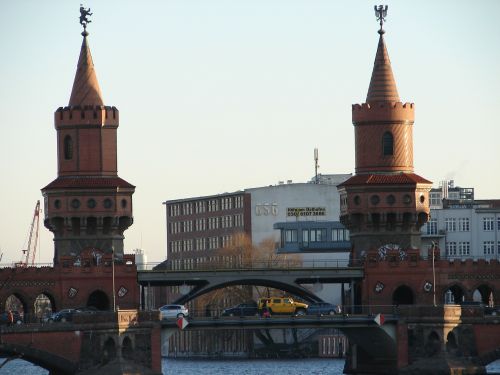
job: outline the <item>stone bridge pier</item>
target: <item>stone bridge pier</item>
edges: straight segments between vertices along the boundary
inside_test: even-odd
[[[115,313],[103,313],[75,315],[73,323],[31,324],[2,328],[0,335],[0,354],[24,359],[49,370],[51,375],[68,375],[72,374],[85,375],[95,375],[104,374],[108,375],[137,374],[161,375],[161,329],[158,314],[139,312],[135,310],[120,310]]]
[[[434,306],[409,306],[399,307],[398,323],[391,323],[384,328],[386,335],[381,331],[372,331],[349,329],[344,331],[349,340],[349,347],[344,372],[348,374],[392,374],[413,375],[486,374],[486,365],[500,358],[500,318],[494,315],[485,315],[483,308],[454,305]]]

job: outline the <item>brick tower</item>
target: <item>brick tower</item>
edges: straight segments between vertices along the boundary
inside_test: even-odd
[[[362,258],[369,251],[377,250],[382,258],[389,251],[398,251],[400,256],[404,257],[407,250],[420,248],[420,228],[428,220],[429,212],[428,193],[433,183],[413,173],[413,141],[412,134],[414,119],[414,103],[401,103],[398,93],[384,39],[383,20],[381,15],[380,20],[379,40],[371,79],[365,103],[352,105],[352,120],[355,131],[355,175],[338,187],[341,201],[341,221],[349,230],[353,245],[352,258],[357,259]]]
[[[114,250],[117,259],[123,257],[123,232],[133,223],[132,210],[132,197],[135,187],[119,177],[117,173],[117,130],[119,123],[119,114],[117,108],[104,105],[87,39],[88,34],[85,28],[82,34],[83,39],[75,77],[68,106],[58,108],[55,113],[55,126],[57,133],[58,177],[42,190],[45,208],[45,225],[54,235],[54,263],[58,264],[62,257],[71,257],[78,259],[86,252],[99,257]]]

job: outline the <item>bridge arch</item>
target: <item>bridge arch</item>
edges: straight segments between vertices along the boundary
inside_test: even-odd
[[[111,337],[108,337],[105,341],[103,347],[103,359],[105,363],[106,363],[116,358],[117,352],[115,340]]]
[[[244,279],[232,280],[215,284],[204,283],[196,285],[193,289],[183,296],[179,297],[174,303],[179,304],[183,304],[212,291],[231,286],[244,285],[248,285],[266,287],[282,290],[286,292],[304,299],[309,302],[322,302],[322,299],[318,297],[311,291],[297,284],[293,285],[293,284],[272,280],[263,279]]]
[[[451,354],[455,354],[458,348],[458,345],[456,336],[454,332],[453,331],[449,331],[451,332],[448,332],[446,340],[446,351]]]
[[[13,291],[10,295],[6,296],[3,307],[5,311],[9,310],[16,311],[25,315],[30,313],[28,300],[30,299],[22,293],[18,291]]]
[[[100,290],[94,290],[93,292],[89,294],[86,305],[89,307],[94,307],[98,309],[99,310],[103,310],[103,311],[111,309],[110,308],[110,301],[108,296],[104,291]]]
[[[466,299],[466,290],[467,290],[464,286],[457,283],[450,284],[450,285],[444,289],[443,298],[444,303],[459,304]],[[448,293],[451,292],[451,294]]]
[[[484,283],[476,286],[473,290],[472,295],[472,299],[473,301],[482,303],[486,305],[488,305],[490,301],[490,297],[493,305],[495,303],[494,298],[494,288],[490,285],[486,283]]]
[[[133,355],[134,347],[132,339],[128,336],[125,336],[122,341],[121,349],[122,353],[121,354],[123,358],[128,359],[132,359]]]
[[[8,343],[0,343],[0,354],[4,356],[14,357],[18,357],[33,364],[41,367],[47,370],[51,373],[60,374],[58,373],[65,374],[74,373],[77,369],[75,364],[67,359],[39,349],[28,346]]]
[[[414,304],[415,299],[413,290],[408,286],[403,284],[403,285],[398,286],[394,291],[392,295],[392,299],[393,305],[410,305]]]
[[[425,345],[425,349],[426,353],[429,357],[432,357],[438,355],[441,351],[441,339],[439,335],[435,330],[431,331],[427,337]]]

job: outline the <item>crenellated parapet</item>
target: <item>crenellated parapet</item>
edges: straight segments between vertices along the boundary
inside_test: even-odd
[[[59,107],[54,114],[55,118],[55,129],[66,128],[76,126],[103,126],[115,128],[119,126],[119,112],[117,108],[113,106],[103,106],[98,105],[94,106],[73,106]]]
[[[415,104],[407,102],[406,103],[398,102],[378,102],[374,103],[352,104],[352,122],[356,125],[360,125],[364,123],[387,122],[407,122],[414,123],[414,118]]]

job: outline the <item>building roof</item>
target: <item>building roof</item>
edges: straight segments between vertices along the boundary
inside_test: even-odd
[[[179,203],[190,202],[199,200],[203,200],[219,198],[230,197],[238,195],[242,195],[246,193],[245,192],[240,190],[238,191],[230,192],[226,192],[217,194],[202,196],[197,196],[193,197],[183,198],[168,200],[164,201],[163,204],[167,205]]]
[[[419,183],[428,184],[432,184],[432,182],[420,176],[413,173],[401,173],[397,174],[359,174],[352,177],[338,186],[347,186],[364,184],[369,185],[383,185],[406,184],[411,185]]]
[[[87,35],[85,32],[81,34],[84,36],[82,44],[76,72],[69,104],[69,106],[91,106],[104,105],[101,92],[96,75],[90,50],[87,39]]]
[[[381,102],[400,102],[400,100],[392,70],[389,57],[383,36],[383,32],[381,31],[371,79],[366,99],[366,103]]]
[[[71,177],[59,177],[43,188],[42,190],[57,189],[73,189],[86,188],[107,189],[124,188],[131,189],[135,188],[135,186],[118,177],[111,177],[89,176],[73,176]]]

